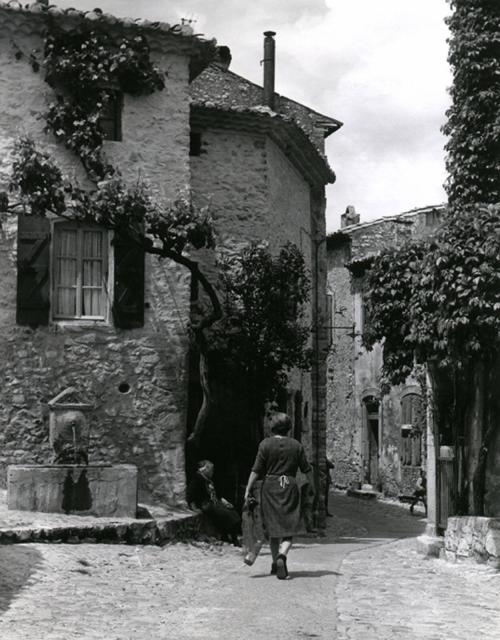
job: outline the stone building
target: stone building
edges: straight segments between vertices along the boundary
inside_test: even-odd
[[[402,214],[363,223],[353,207],[348,207],[342,218],[341,229],[328,237],[328,291],[330,298],[331,347],[328,358],[327,382],[327,453],[336,466],[333,473],[335,485],[356,487],[360,484],[370,484],[376,489],[391,495],[412,493],[421,467],[425,465],[425,447],[426,419],[421,387],[417,380],[409,378],[404,385],[390,388],[389,393],[383,393],[381,375],[383,347],[377,343],[370,352],[361,345],[364,326],[367,321],[363,301],[364,275],[370,259],[383,248],[401,246],[406,240],[422,238],[434,233],[444,208],[440,206],[413,210]]]
[[[294,436],[302,441],[311,460],[324,459],[325,389],[325,365],[323,353],[326,347],[325,315],[326,309],[325,184],[336,179],[324,155],[324,139],[342,125],[337,120],[321,114],[274,92],[274,34],[266,31],[264,43],[264,89],[229,70],[230,52],[224,48],[218,61],[210,65],[191,85],[191,134],[193,143],[191,151],[191,187],[195,201],[210,205],[219,234],[219,243],[227,249],[237,250],[242,242],[266,240],[275,252],[289,240],[301,248],[312,276],[311,301],[305,318],[313,330],[311,345],[315,350],[316,358],[311,373],[293,374],[286,397],[281,398],[281,409],[288,412],[294,422]]]
[[[147,256],[138,256],[122,247],[112,246],[108,233],[100,229],[87,229],[44,219],[23,218],[4,222],[0,253],[1,290],[0,329],[0,482],[4,487],[6,464],[50,462],[46,403],[67,387],[74,387],[93,404],[90,455],[91,461],[128,462],[140,467],[140,499],[179,502],[184,499],[184,433],[186,414],[186,387],[185,354],[188,347],[186,324],[189,311],[189,279],[185,271]],[[168,74],[165,90],[140,98],[124,95],[120,117],[121,139],[105,142],[105,154],[122,172],[125,180],[135,181],[140,173],[161,197],[172,201],[190,181],[189,146],[189,82],[208,62],[215,46],[194,36],[188,26],[173,31],[168,24],[122,21],[106,15],[42,7],[38,2],[25,9],[16,3],[0,4],[0,190],[5,190],[11,168],[13,142],[19,135],[30,135],[54,156],[64,170],[90,188],[78,158],[43,131],[44,121],[40,118],[53,94],[44,78],[43,67],[35,73],[30,66],[30,53],[41,56],[47,15],[64,29],[85,23],[117,35],[143,33],[150,43],[152,59]],[[91,317],[77,304],[70,309],[64,291],[55,292],[57,253],[70,248],[94,242],[96,263],[105,275],[94,290]],[[77,286],[77,296],[90,295]]]
[[[113,245],[110,235],[102,229],[75,227],[57,220],[4,220],[0,249],[1,294],[0,373],[0,485],[4,485],[7,464],[50,462],[46,405],[62,390],[73,386],[94,408],[91,414],[90,457],[94,462],[133,463],[139,467],[140,500],[183,503],[185,490],[185,448],[190,390],[197,385],[190,380],[188,328],[192,290],[189,273],[171,262],[134,254],[129,248]],[[167,24],[117,19],[97,11],[84,14],[73,9],[0,3],[0,191],[6,188],[11,168],[13,143],[19,135],[29,134],[54,156],[62,168],[84,185],[90,186],[77,158],[44,132],[39,114],[46,110],[51,92],[41,72],[32,71],[29,54],[42,51],[47,15],[64,29],[85,23],[117,35],[141,33],[147,37],[154,62],[167,73],[165,90],[143,97],[123,96],[116,138],[105,141],[105,154],[129,182],[143,176],[161,198],[172,201],[187,187],[197,203],[209,202],[222,242],[229,247],[254,239],[268,239],[274,250],[289,239],[301,246],[313,270],[313,295],[309,312],[316,355],[324,346],[324,330],[326,267],[324,186],[335,179],[324,155],[323,139],[342,124],[276,94],[269,78],[274,65],[268,67],[265,91],[225,69],[229,51],[220,47],[218,63],[208,66],[214,55],[214,44],[193,35],[188,25],[173,29]],[[325,367],[318,357],[311,373],[294,376],[287,402],[295,412],[296,435],[303,435],[311,457],[325,456]],[[68,291],[57,287],[56,264],[62,264],[74,248],[79,271],[88,247],[99,247],[92,255],[104,275],[91,294],[75,281],[75,305],[68,311]],[[81,301],[91,295],[92,316],[84,314]]]

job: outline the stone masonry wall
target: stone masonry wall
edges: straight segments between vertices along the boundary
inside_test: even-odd
[[[470,560],[482,563],[487,563],[500,570],[500,518],[493,518],[473,516],[457,516],[448,518],[444,539],[444,556],[451,561]]]
[[[4,228],[0,242],[0,324],[0,486],[5,486],[5,466],[14,463],[48,463],[51,457],[48,445],[47,401],[71,384],[81,389],[93,403],[90,458],[93,462],[132,463],[139,467],[140,499],[181,503],[184,499],[184,439],[187,383],[186,368],[189,277],[186,271],[148,256],[146,265],[145,324],[143,328],[125,331],[102,325],[79,327],[67,322],[33,330],[16,325],[16,224],[12,220]],[[126,180],[136,180],[139,175],[150,181],[158,195],[172,199],[189,184],[189,131],[188,60],[186,55],[164,54],[157,50],[153,55],[160,68],[168,72],[166,90],[146,97],[124,97],[123,120],[123,142],[106,142],[107,157],[120,168]],[[32,49],[42,50],[42,42],[36,35],[20,30],[15,32],[15,44],[25,55],[17,61],[10,33],[0,36],[0,190],[5,189],[10,169],[13,142],[17,136],[29,133],[54,155],[65,170],[86,184],[85,176],[78,160],[43,132],[43,120],[39,116],[46,108],[52,90],[43,80],[43,70],[34,74],[27,60]],[[117,388],[122,383],[128,383],[130,390],[122,394]]]
[[[311,215],[309,186],[273,142],[257,131],[253,134],[229,129],[214,129],[202,130],[202,154],[191,158],[191,184],[194,199],[201,204],[209,204],[218,232],[218,244],[230,253],[237,252],[250,241],[267,241],[272,251],[277,251],[288,239],[302,248],[307,265],[311,264]],[[309,410],[303,422],[304,443],[310,452],[311,410],[311,382],[309,373],[293,372],[289,385],[291,389],[301,389],[303,394],[303,406],[308,403]],[[308,308],[305,322],[311,322],[311,309]]]
[[[361,445],[359,430],[354,428],[356,421],[356,401],[354,383],[355,345],[351,336],[354,320],[354,301],[351,292],[350,274],[343,266],[344,259],[347,263],[347,256],[341,258],[340,262],[335,260],[332,251],[328,251],[328,291],[332,298],[332,316],[330,320],[332,343],[328,355],[327,364],[327,455],[335,465],[332,476],[335,485],[345,487],[360,481]]]
[[[402,416],[401,400],[405,393],[421,393],[415,380],[409,378],[405,385],[391,388],[388,394],[381,395],[381,368],[383,360],[383,348],[378,344],[368,353],[362,344],[363,319],[362,296],[362,278],[355,278],[345,265],[377,253],[382,247],[399,246],[411,238],[420,238],[435,232],[438,216],[429,216],[423,211],[341,229],[346,240],[328,249],[328,288],[333,300],[332,327],[332,346],[328,355],[327,407],[327,452],[335,464],[333,473],[334,483],[343,487],[363,482],[364,476],[363,462],[366,457],[366,419],[362,399],[371,394],[380,400],[379,415],[379,471],[378,484],[386,494],[412,493],[418,474],[417,467],[401,467],[400,448]]]

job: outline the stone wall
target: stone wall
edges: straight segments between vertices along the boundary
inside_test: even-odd
[[[16,325],[16,224],[12,220],[5,226],[0,242],[0,320],[2,328],[0,338],[0,486],[5,486],[5,469],[8,464],[50,462],[46,402],[70,385],[80,388],[93,404],[90,459],[94,462],[132,463],[139,467],[140,500],[180,503],[184,501],[184,446],[187,382],[186,378],[187,326],[189,307],[189,278],[186,271],[166,262],[161,264],[149,256],[146,262],[145,324],[141,329],[119,330],[110,325],[76,326],[69,321],[34,330]],[[168,72],[166,89],[146,97],[124,97],[123,120],[123,142],[106,142],[107,157],[118,166],[127,180],[136,180],[139,175],[149,181],[158,195],[171,200],[189,184],[189,131],[188,56],[154,49],[153,56],[160,68]],[[14,32],[15,44],[24,55],[17,61],[11,33],[0,32],[0,190],[6,189],[11,163],[11,150],[16,136],[29,134],[54,155],[65,170],[87,184],[79,161],[43,132],[43,120],[39,116],[46,108],[52,92],[43,79],[43,70],[33,73],[28,60],[31,50],[42,50],[41,38],[20,28]],[[130,389],[122,393],[118,387],[125,382]]]
[[[358,224],[342,229],[341,235],[336,235],[328,241],[328,290],[332,298],[332,342],[327,361],[327,453],[336,466],[333,472],[334,483],[341,487],[355,485],[365,480],[367,452],[367,421],[363,400],[370,395],[379,400],[379,417],[378,480],[370,480],[388,495],[413,492],[420,467],[401,465],[401,452],[402,398],[406,393],[422,394],[416,381],[409,378],[405,385],[392,388],[383,396],[381,386],[381,368],[383,360],[383,347],[377,343],[369,353],[362,345],[363,325],[365,321],[363,305],[363,276],[354,276],[346,265],[375,254],[384,247],[399,246],[410,239],[422,238],[436,231],[441,208],[437,207],[420,210],[376,221]]]
[[[276,251],[289,240],[295,243],[302,249],[307,265],[312,265],[311,220],[310,187],[274,143],[266,136],[257,131],[253,134],[226,128],[206,128],[201,131],[202,154],[191,157],[191,184],[194,199],[202,205],[209,204],[218,232],[218,244],[230,253],[236,253],[250,241],[267,241],[272,251]],[[290,381],[290,389],[301,390],[303,395],[303,405],[309,407],[303,418],[304,443],[311,455],[312,396],[311,391],[311,377],[309,373],[293,372]],[[306,322],[312,322],[312,299],[306,314]],[[289,394],[288,409],[293,415],[293,397]]]
[[[447,559],[452,561],[469,560],[490,564],[500,570],[500,518],[493,518],[473,516],[449,517],[444,537],[444,554]]]

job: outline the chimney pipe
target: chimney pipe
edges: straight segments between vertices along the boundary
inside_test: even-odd
[[[263,100],[265,105],[274,111],[275,103],[275,42],[274,37],[276,33],[272,31],[266,31],[264,34],[264,47],[263,70]]]

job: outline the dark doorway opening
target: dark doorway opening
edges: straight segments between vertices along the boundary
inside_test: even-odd
[[[365,452],[364,461],[364,479],[366,483],[378,486],[379,482],[379,453],[380,449],[379,434],[379,400],[373,396],[369,396],[364,399],[365,423],[365,444],[364,448]]]

